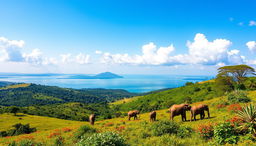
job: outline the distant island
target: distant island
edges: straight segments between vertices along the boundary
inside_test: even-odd
[[[122,76],[109,72],[103,72],[105,73],[101,73],[93,76],[85,75],[74,75],[70,76],[67,78],[64,79],[110,79],[123,78]]]

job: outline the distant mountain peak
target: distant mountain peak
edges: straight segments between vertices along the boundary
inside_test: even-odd
[[[100,73],[94,76],[94,77],[99,78],[109,79],[116,78],[124,78],[122,76],[109,72],[102,72],[104,73]]]

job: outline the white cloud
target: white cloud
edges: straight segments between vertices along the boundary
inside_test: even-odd
[[[76,62],[80,64],[88,64],[89,63],[90,55],[88,55],[80,53],[80,55],[79,53],[76,57]]]
[[[25,53],[24,52],[23,57],[27,63],[29,63],[33,65],[55,65],[57,64],[57,60],[54,58],[52,58],[44,57],[42,52],[38,49],[33,49],[31,53]]]
[[[246,44],[250,51],[256,51],[256,41],[250,41],[246,43]]]
[[[193,42],[188,41],[187,44],[188,49],[188,53],[186,54],[170,55],[175,49],[173,45],[166,47],[161,47],[157,48],[155,44],[152,42],[143,46],[142,47],[142,55],[137,55],[121,54],[117,54],[103,53],[102,60],[103,63],[132,64],[153,65],[167,65],[188,64],[192,64],[215,65],[221,64],[219,63],[226,64],[239,64],[245,62],[245,58],[239,54],[239,50],[233,50],[229,51],[228,48],[231,46],[232,42],[228,40],[224,39],[217,39],[211,42],[207,40],[204,34],[200,33],[196,34]]]
[[[95,53],[98,54],[102,54],[102,51],[96,50]]]
[[[61,59],[62,63],[70,63],[71,61],[71,54],[61,54],[60,57],[61,55]]]
[[[256,26],[256,21],[251,20],[249,23],[249,26]]]
[[[90,59],[90,55],[79,53],[79,54],[75,56],[70,54],[64,54],[60,55],[61,57],[61,62],[64,63],[73,63],[84,64],[88,64]]]
[[[155,44],[151,42],[143,46],[142,47],[142,55],[135,55],[131,56],[127,54],[117,54],[103,53],[102,60],[103,63],[109,63],[128,64],[134,64],[153,65],[160,65],[165,64],[169,62],[169,57],[170,53],[174,51],[175,49],[173,45],[171,45],[167,47],[161,47],[157,48]]]
[[[19,62],[23,61],[21,50],[25,43],[23,40],[10,40],[4,37],[0,37],[0,61],[6,61]]]

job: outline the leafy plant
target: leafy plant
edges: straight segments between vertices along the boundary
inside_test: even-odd
[[[80,127],[74,134],[74,138],[77,140],[81,139],[82,136],[87,137],[94,133],[96,133],[97,130],[96,129],[92,127],[87,125],[84,125]]]
[[[177,133],[177,136],[181,138],[190,137],[191,135],[194,131],[191,127],[185,126],[180,126]]]
[[[240,90],[236,90],[234,91],[229,94],[228,95],[228,99],[229,103],[233,104],[236,103],[246,103],[251,101],[251,99],[247,96],[246,92]]]
[[[214,136],[214,132],[213,125],[211,124],[201,124],[203,125],[199,125],[198,130],[198,131],[200,135],[203,139],[210,139]]]
[[[214,137],[217,143],[221,144],[225,144],[227,143],[232,144],[236,144],[238,142],[239,138],[234,127],[235,126],[232,126],[229,122],[225,122],[225,123],[218,124],[215,128],[214,126]]]
[[[160,136],[166,134],[177,134],[179,127],[180,126],[176,123],[172,121],[168,121],[164,120],[166,121],[158,121],[152,124],[153,125],[149,128],[152,130],[152,134],[155,136]]]
[[[250,130],[249,131],[250,133],[255,134],[256,134],[256,106],[252,104],[247,105],[249,106],[242,107],[242,110],[237,112],[237,116],[241,118],[244,122],[244,123],[241,128],[244,129]]]
[[[103,133],[98,133],[92,135],[92,136],[85,138],[87,137],[82,137],[82,139],[76,144],[79,146],[126,146],[127,144],[125,143],[125,139],[123,137],[116,133],[112,132],[105,132]]]
[[[12,129],[5,131],[1,131],[0,134],[1,137],[9,136],[13,136],[23,134],[28,134],[36,131],[36,128],[30,128],[30,125],[28,124],[22,125],[24,124],[19,123],[12,126],[13,127],[15,128],[13,129]]]

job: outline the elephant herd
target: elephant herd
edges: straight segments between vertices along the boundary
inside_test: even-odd
[[[200,118],[201,120],[205,118],[205,112],[203,111],[207,111],[208,115],[208,118],[210,118],[210,114],[208,105],[204,104],[202,104],[194,106],[191,107],[189,104],[178,104],[180,105],[174,104],[176,105],[172,105],[169,109],[170,114],[170,118],[172,121],[174,117],[180,115],[181,115],[182,121],[187,121],[186,116],[186,111],[190,111],[191,112],[191,116],[190,121],[194,120],[195,122],[196,120],[196,115],[199,115],[200,113]],[[129,120],[133,117],[135,121],[138,117],[138,116],[140,113],[138,110],[128,111],[128,120]],[[149,115],[150,121],[155,121],[156,119],[156,111],[151,111]],[[95,114],[91,114],[93,115],[90,115],[89,120],[91,125],[94,125],[95,119]]]

